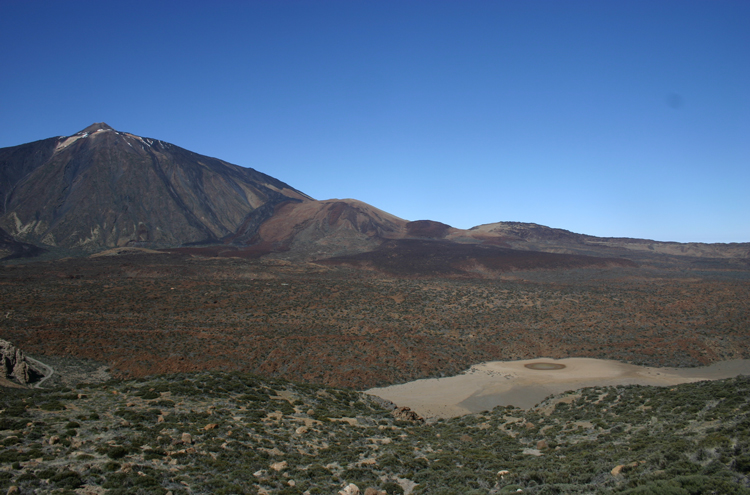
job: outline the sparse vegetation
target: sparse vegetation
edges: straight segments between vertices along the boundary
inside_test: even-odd
[[[530,280],[489,280],[385,278],[343,268],[255,260],[198,258],[182,255],[142,255],[0,265],[0,298],[5,309],[0,322],[0,336],[22,346],[32,356],[74,356],[108,364],[124,378],[160,373],[216,369],[237,370],[333,386],[363,389],[426,377],[456,374],[478,362],[540,357],[595,357],[656,366],[695,366],[728,359],[750,357],[746,335],[750,322],[750,283],[745,272],[680,272],[646,267],[600,271],[574,270],[522,274]],[[163,390],[143,390],[144,397],[157,397]]]
[[[59,260],[52,263],[0,264],[0,334],[56,368],[70,363],[80,371],[75,380],[58,372],[38,390],[4,388],[0,397],[0,492],[16,485],[22,493],[70,493],[86,486],[99,487],[109,494],[333,494],[350,482],[394,494],[607,493],[657,494],[750,493],[750,381],[746,378],[684,385],[668,389],[632,386],[584,389],[562,401],[551,397],[529,412],[507,406],[474,415],[420,425],[397,420],[375,400],[345,387],[365,388],[424,377],[455,374],[476,362],[537,357],[598,357],[651,365],[693,366],[731,358],[748,358],[750,284],[744,272],[676,272],[656,267],[527,274],[525,280],[490,280],[382,278],[338,267],[255,260],[197,258],[176,254]],[[121,379],[107,381],[107,367]]]
[[[357,392],[232,372],[197,372],[81,386],[86,398],[75,398],[68,388],[52,390],[4,389],[1,399],[0,491],[17,485],[23,493],[65,493],[86,485],[106,489],[108,494],[213,494],[217,493],[332,494],[350,482],[389,493],[442,494],[563,493],[684,494],[750,494],[750,377],[686,384],[667,389],[641,386],[597,387],[547,399],[528,412],[509,406],[463,417],[420,424],[397,421],[375,398]],[[63,408],[48,410],[41,406],[55,401]],[[147,399],[148,393],[159,390],[159,398]],[[326,422],[314,419],[325,414]]]

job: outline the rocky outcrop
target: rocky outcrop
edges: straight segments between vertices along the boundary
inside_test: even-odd
[[[408,407],[399,407],[394,410],[392,414],[398,420],[402,421],[406,421],[416,423],[424,423],[424,419],[415,412]]]
[[[19,383],[25,385],[33,381],[40,376],[44,376],[44,374],[32,367],[26,358],[22,350],[17,348],[9,342],[4,340],[0,339],[0,362],[2,362],[0,369],[0,378],[13,379]]]

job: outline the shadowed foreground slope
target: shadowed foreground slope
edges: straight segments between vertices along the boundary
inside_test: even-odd
[[[68,493],[80,488],[88,493],[127,494],[228,494],[232,493],[293,495],[334,494],[353,483],[364,493],[431,495],[489,495],[521,492],[531,494],[747,494],[750,469],[750,383],[746,377],[665,388],[630,386],[590,388],[551,398],[529,411],[505,407],[430,424],[399,421],[373,397],[351,391],[217,372],[168,375],[146,379],[41,391],[6,389],[0,397],[0,491],[18,487],[21,493]]]

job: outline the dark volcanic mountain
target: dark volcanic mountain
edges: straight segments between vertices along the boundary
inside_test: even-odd
[[[95,124],[72,136],[53,138],[0,150],[0,226],[17,239],[37,244],[95,251],[108,247],[129,245],[172,246],[189,243],[216,242],[235,233],[241,226],[251,230],[273,214],[275,206],[288,201],[304,201],[311,198],[286,184],[260,172],[194,153],[168,143],[116,131],[107,125]]]

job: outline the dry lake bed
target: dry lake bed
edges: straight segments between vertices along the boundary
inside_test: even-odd
[[[616,361],[585,358],[552,359],[540,358],[536,359],[505,362],[489,362],[475,365],[463,373],[453,377],[420,380],[392,386],[367,390],[371,394],[391,401],[400,406],[407,406],[422,416],[447,418],[489,410],[499,405],[512,405],[526,409],[531,408],[550,395],[592,386],[639,385],[669,386],[690,382],[727,378],[750,373],[750,360],[734,360],[715,363],[709,366],[696,368],[657,368],[632,365]]]

